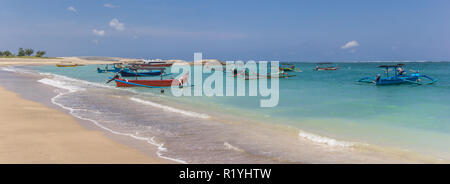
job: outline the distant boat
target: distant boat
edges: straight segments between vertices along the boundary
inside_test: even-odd
[[[323,62],[325,63],[317,63],[316,67],[312,70],[319,71],[334,70],[340,69],[339,68],[336,64],[328,62]]]
[[[133,64],[130,66],[137,68],[153,67],[170,67],[174,64],[173,63],[161,62],[146,62],[148,63],[138,64]]]
[[[83,66],[85,65],[77,64],[56,64],[57,67],[74,67]]]
[[[122,63],[115,63],[113,64],[108,64],[103,68],[105,69],[97,68],[97,72],[100,73],[102,73],[115,72],[113,73],[118,72],[123,69]],[[111,68],[108,67],[111,66]]]
[[[426,84],[432,84],[438,81],[426,75],[422,75],[418,70],[413,73],[409,75],[406,75],[406,73],[403,68],[405,64],[397,64],[395,65],[381,65],[377,67],[382,68],[384,68],[386,75],[387,76],[383,77],[379,74],[374,78],[370,77],[365,77],[358,80],[358,82],[373,83],[377,85],[384,85],[405,84],[419,84],[417,85]],[[389,71],[392,67],[394,71],[393,74],[390,74]],[[428,82],[423,82],[421,78],[424,78],[428,80]]]
[[[284,63],[285,64],[281,64],[281,67],[280,65],[279,70],[281,70],[287,72],[295,71],[298,72],[302,72],[300,69],[296,68],[294,64],[290,64]]]

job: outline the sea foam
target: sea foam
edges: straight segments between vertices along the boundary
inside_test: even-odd
[[[354,143],[350,142],[342,141],[338,141],[338,140],[327,137],[321,136],[311,133],[306,132],[301,130],[299,130],[299,137],[309,140],[316,143],[325,144],[332,146],[339,146],[346,147],[350,147],[354,145]]]
[[[148,105],[155,107],[160,108],[167,111],[173,112],[184,115],[197,118],[208,119],[210,118],[210,116],[206,114],[203,114],[190,111],[183,110],[167,106],[159,104],[154,102],[148,101],[133,97],[129,98],[133,101],[143,104]]]

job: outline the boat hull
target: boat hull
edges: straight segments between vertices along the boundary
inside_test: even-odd
[[[336,70],[339,68],[317,68],[319,69],[315,69],[313,70],[320,71],[328,71],[329,70],[334,71],[332,70]]]
[[[156,76],[161,75],[161,71],[147,72],[136,72],[138,73],[134,72],[127,71],[121,70],[123,71],[120,71],[121,76],[124,77],[128,77],[145,76]]]
[[[185,81],[183,80],[172,79],[162,80],[134,80],[122,79],[118,78],[120,79],[115,79],[115,80],[117,87],[163,87],[178,86],[182,85]]]

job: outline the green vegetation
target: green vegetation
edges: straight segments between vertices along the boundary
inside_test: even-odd
[[[27,56],[31,56],[34,52],[34,50],[29,48],[27,49],[25,49],[25,55]]]
[[[40,50],[36,52],[35,56],[32,56],[34,52],[34,49],[28,48],[27,49],[19,48],[18,52],[16,56],[14,54],[7,50],[5,51],[0,51],[0,58],[32,58],[30,59],[37,58],[42,58],[53,59],[57,59],[55,58],[47,57],[43,57],[46,53],[46,51],[40,51]]]
[[[9,57],[14,55],[9,51],[2,51],[4,52],[0,51],[0,56],[4,56]]]
[[[41,57],[46,54],[46,51],[37,51],[36,53],[36,57]]]
[[[25,56],[25,50],[23,48],[19,48],[19,52],[18,50],[17,56]]]

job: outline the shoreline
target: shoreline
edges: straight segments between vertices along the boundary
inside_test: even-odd
[[[138,148],[140,143],[130,144],[125,144],[127,138],[109,135],[104,131],[99,128],[73,116],[69,113],[58,107],[50,107],[44,103],[22,97],[21,95],[1,85],[0,88],[0,99],[2,102],[0,105],[0,134],[2,138],[0,142],[0,163],[43,163],[47,164],[52,163],[59,163],[84,164],[88,163],[109,164],[173,164],[174,162],[157,156],[157,146],[150,146],[146,143],[147,150],[142,151]],[[29,63],[26,65],[43,65],[38,61]],[[21,66],[20,61],[13,66]]]

